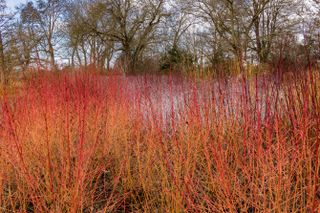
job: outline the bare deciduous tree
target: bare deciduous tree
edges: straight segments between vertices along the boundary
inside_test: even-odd
[[[55,46],[60,39],[60,35],[59,22],[65,9],[65,5],[66,1],[64,0],[37,0],[36,6],[29,2],[24,7],[21,11],[21,16],[24,23],[33,24],[28,27],[32,27],[34,32],[37,32],[41,38],[40,43],[41,50],[49,59],[49,63],[52,69],[56,69],[56,50]]]
[[[254,34],[253,39],[254,42],[253,49],[256,53],[260,63],[264,63],[268,62],[274,43],[275,39],[280,36],[287,31],[293,31],[293,27],[297,25],[296,19],[294,16],[296,15],[299,8],[299,2],[292,0],[265,0],[261,1],[253,0],[253,5],[252,16],[255,17],[253,27]]]
[[[14,18],[14,14],[9,13],[7,10],[6,1],[4,0],[0,0],[0,83],[3,84],[7,83],[8,78],[7,80],[8,75],[11,70],[11,66],[10,68],[8,62],[10,59],[9,54],[7,54],[9,45],[10,45],[11,41],[11,34],[10,36],[12,29],[12,22]]]
[[[57,68],[57,62],[62,63],[58,56],[64,55],[69,61],[69,65],[76,66],[85,66],[92,65],[100,69],[108,69],[115,64],[120,65],[124,72],[132,72],[141,68],[145,61],[150,60],[158,64],[162,63],[163,56],[172,55],[174,63],[178,57],[178,64],[185,60],[185,65],[179,65],[179,70],[189,69],[189,65],[211,68],[215,66],[237,62],[241,71],[244,71],[246,63],[268,63],[279,55],[277,47],[291,37],[301,37],[298,26],[308,21],[307,18],[303,20],[299,17],[305,15],[307,11],[301,11],[299,7],[306,2],[295,0],[239,0],[235,1],[227,0],[179,0],[175,1],[163,0],[35,0],[23,5],[20,9],[21,16],[15,22],[10,45],[12,62],[24,69],[35,63],[43,67],[49,65],[53,69]],[[9,51],[6,52],[6,30],[2,30],[0,36],[0,61],[2,69],[7,64]],[[304,41],[308,40],[310,52],[314,43],[315,33],[307,37],[305,32]],[[291,46],[298,50],[300,48],[299,39],[291,39]],[[320,3],[318,0],[314,0],[314,11]],[[315,18],[311,29],[316,29],[317,22]],[[5,21],[5,16],[1,16],[1,23]]]

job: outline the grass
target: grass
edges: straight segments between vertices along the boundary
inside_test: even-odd
[[[5,212],[228,212],[320,212],[319,152],[320,129],[320,72],[310,70],[296,74],[286,74],[282,79],[272,76],[262,75],[246,79],[193,80],[182,76],[171,75],[165,76],[146,75],[134,76],[111,75],[103,76],[93,73],[42,74],[25,82],[17,96],[3,96],[1,103],[0,133],[0,209]]]

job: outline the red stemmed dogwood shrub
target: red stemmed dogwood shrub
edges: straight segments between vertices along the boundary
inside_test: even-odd
[[[319,166],[320,118],[320,77],[318,71],[310,71],[297,74],[287,74],[280,80],[270,75],[252,77],[209,80],[198,80],[176,75],[146,75],[134,76],[112,75],[104,76],[90,72],[80,72],[56,74],[41,74],[25,82],[20,92],[13,97],[1,97],[0,137],[0,209],[6,212],[143,212],[318,212],[320,203]]]

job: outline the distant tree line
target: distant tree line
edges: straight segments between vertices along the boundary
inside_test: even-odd
[[[14,9],[7,8],[5,0],[0,0],[0,56],[1,82],[5,82],[9,73],[15,70],[26,70],[31,67],[35,68],[55,70],[62,66],[75,67],[85,67],[92,66],[101,70],[108,70],[115,68],[127,73],[140,71],[181,70],[215,69],[232,63],[236,64],[241,72],[249,64],[271,64],[281,60],[283,64],[290,64],[315,61],[319,59],[320,53],[320,1],[316,0],[34,0],[21,5]]]

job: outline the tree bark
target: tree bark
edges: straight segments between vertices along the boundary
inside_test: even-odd
[[[50,60],[50,65],[52,70],[55,71],[56,71],[57,67],[56,68],[55,58],[54,49],[52,44],[51,41],[48,41],[49,52]]]

